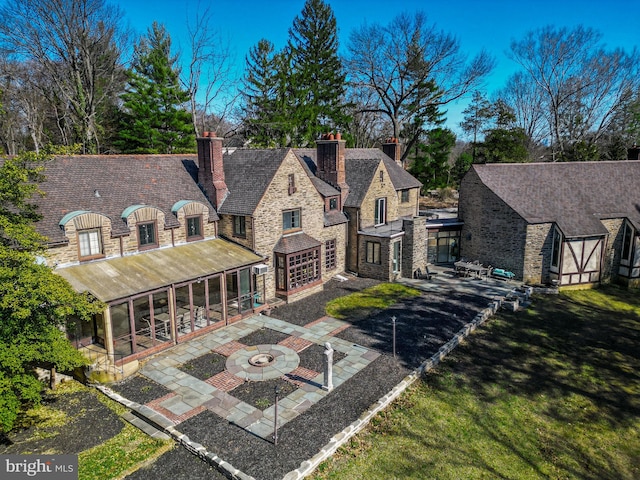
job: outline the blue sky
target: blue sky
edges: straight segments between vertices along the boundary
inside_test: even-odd
[[[430,22],[458,39],[462,52],[471,56],[484,49],[496,58],[497,66],[493,74],[487,78],[485,91],[490,92],[502,88],[507,77],[516,69],[516,65],[504,55],[513,39],[521,39],[526,32],[548,25],[562,27],[587,26],[602,32],[604,42],[611,48],[620,47],[630,53],[634,47],[640,48],[640,0],[552,0],[518,1],[496,0],[484,1],[462,0],[421,0],[324,0],[331,5],[337,20],[341,50],[345,50],[350,32],[364,23],[385,25],[396,15],[402,12],[425,11]],[[186,40],[186,20],[193,17],[197,9],[210,6],[215,15],[215,23],[211,25],[230,46],[240,75],[246,54],[261,38],[269,39],[278,49],[285,45],[294,17],[301,13],[305,0],[156,0],[152,2],[137,0],[114,0],[123,10],[126,22],[139,34],[144,33],[154,20],[164,24],[169,32],[176,47]],[[449,107],[449,126],[456,130],[465,101]]]

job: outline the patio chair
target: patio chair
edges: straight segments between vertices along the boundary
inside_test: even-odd
[[[427,273],[425,274],[424,275],[419,267],[414,273],[414,278],[416,279],[427,280],[431,280],[432,277],[427,268]]]

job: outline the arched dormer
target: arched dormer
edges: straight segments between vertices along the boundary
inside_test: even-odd
[[[190,200],[181,200],[172,205],[172,213],[174,213],[184,227],[184,235],[187,242],[202,239],[206,237],[205,226],[209,217],[209,209],[204,203]]]
[[[121,217],[132,230],[132,233],[137,240],[137,250],[145,250],[159,247],[161,245],[160,236],[161,232],[164,231],[165,215],[163,211],[159,208],[147,205],[131,205],[122,212]]]
[[[70,245],[76,244],[78,250],[77,255],[79,261],[83,261],[92,260],[105,257],[107,253],[105,250],[105,239],[110,238],[111,233],[111,219],[107,216],[103,214],[82,210],[77,210],[66,214],[59,222],[59,226],[63,229],[69,241]]]

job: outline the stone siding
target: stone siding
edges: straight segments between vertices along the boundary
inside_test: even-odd
[[[524,267],[523,282],[530,284],[548,284],[551,280],[550,271],[552,247],[553,235],[553,224],[548,223],[542,224],[531,224],[527,226],[526,243],[524,257]]]
[[[478,260],[482,263],[505,269],[513,272],[518,280],[522,280],[524,276],[524,258],[528,223],[484,185],[474,171],[470,170],[465,176],[461,184],[458,216],[463,222],[460,250],[461,257],[473,261]]]
[[[191,202],[180,208],[176,214],[181,227],[170,229],[165,227],[165,214],[159,209],[149,206],[142,207],[131,213],[127,219],[130,234],[112,238],[112,226],[110,217],[96,213],[87,213],[76,216],[64,226],[65,235],[69,243],[65,245],[49,248],[47,252],[47,261],[49,265],[68,266],[80,263],[78,239],[78,231],[100,228],[103,255],[101,258],[107,259],[134,254],[139,252],[137,224],[152,221],[156,221],[156,229],[158,248],[168,247],[186,243],[186,216],[202,215],[202,230],[204,239],[215,238],[216,232],[216,224],[209,219],[210,207],[198,202]]]
[[[601,278],[600,281],[603,283],[617,282],[618,281],[626,282],[620,278],[619,271],[621,260],[623,236],[623,228],[625,220],[621,218],[616,219],[606,219],[601,221],[609,232],[609,236],[605,243],[605,247],[603,252]]]
[[[401,199],[402,192],[400,191],[397,192],[397,200],[398,204],[397,217],[413,217],[418,215],[419,195],[419,188],[413,188],[409,190],[409,198],[408,202],[402,202]]]
[[[402,276],[406,278],[413,278],[413,273],[419,268],[424,272],[426,271],[427,259],[427,240],[426,217],[415,217],[411,219],[403,221],[403,228],[405,235],[403,239],[402,262]]]
[[[345,224],[324,227],[324,199],[317,191],[297,157],[290,151],[274,176],[254,214],[254,225],[255,237],[253,250],[257,253],[268,257],[266,263],[270,266],[266,278],[266,298],[275,298],[275,257],[273,253],[273,249],[283,235],[283,211],[300,208],[301,212],[301,230],[308,235],[321,242],[321,267],[323,283],[334,275],[345,270]],[[325,254],[324,245],[326,241],[336,239],[337,267],[329,272],[325,271]],[[296,192],[289,195],[289,185],[288,180],[290,174],[295,174]],[[309,292],[304,291],[295,293],[295,298],[300,299]]]
[[[390,179],[387,171],[383,162],[381,161],[377,170],[360,206],[359,227],[361,229],[372,227],[375,225],[375,213],[376,199],[382,198],[386,198],[386,223],[390,222],[399,218],[398,213],[399,200],[398,195]],[[380,181],[380,172],[383,172],[383,182]]]

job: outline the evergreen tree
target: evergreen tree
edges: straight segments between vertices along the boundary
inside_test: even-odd
[[[135,47],[133,62],[126,91],[121,97],[124,103],[124,109],[118,145],[124,153],[176,153],[189,152],[195,149],[194,131],[191,122],[191,115],[183,108],[189,101],[189,93],[180,88],[179,71],[176,65],[177,57],[171,55],[171,40],[163,25],[154,22],[151,28]]]
[[[291,80],[295,89],[295,110],[293,111],[295,118],[294,144],[301,146],[311,144],[321,134],[331,130],[339,130],[346,127],[349,120],[344,110],[345,82],[346,77],[338,53],[337,23],[331,7],[322,0],[307,0],[300,15],[295,18],[292,27],[289,31],[289,46],[291,53],[293,75]]]
[[[423,189],[426,190],[441,188],[448,186],[450,178],[450,170],[448,164],[449,156],[456,140],[455,134],[451,130],[444,128],[435,128],[428,132],[427,142],[419,146],[420,152],[413,161],[408,171],[417,178],[423,185]]]
[[[37,183],[43,180],[42,164],[48,157],[30,152],[0,161],[0,254],[0,432],[6,432],[11,429],[20,411],[24,408],[39,402],[43,386],[33,374],[33,367],[38,366],[52,368],[62,371],[69,371],[88,362],[66,339],[63,329],[69,317],[76,316],[81,320],[88,320],[92,314],[100,313],[104,307],[100,302],[92,302],[87,296],[75,292],[65,279],[37,260],[38,256],[43,254],[44,239],[35,231],[34,224],[40,217],[30,198],[39,193]]]
[[[253,146],[260,147],[272,147],[285,146],[289,144],[292,127],[291,105],[287,105],[289,97],[287,93],[289,86],[289,64],[286,52],[279,53],[275,52],[273,44],[265,39],[261,39],[250,51],[246,61],[246,70],[243,93],[244,101],[244,111],[246,134],[251,140]]]

